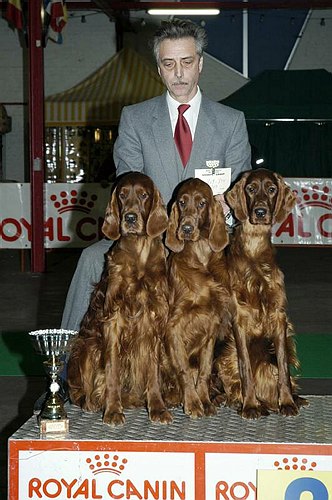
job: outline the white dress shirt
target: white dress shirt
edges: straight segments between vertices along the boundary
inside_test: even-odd
[[[183,116],[185,117],[191,130],[192,140],[194,137],[201,101],[202,95],[199,86],[196,95],[187,103],[181,103],[184,104],[190,104],[190,109],[186,110]],[[173,98],[171,96],[167,90],[167,96],[166,96],[171,122],[173,134],[174,135],[176,125],[178,118],[178,108],[180,103]]]

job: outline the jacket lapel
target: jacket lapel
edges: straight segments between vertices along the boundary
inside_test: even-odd
[[[182,165],[180,170],[179,160],[174,141],[167,103],[166,100],[166,94],[163,94],[156,102],[156,104],[152,118],[152,130],[157,147],[161,162],[160,168],[163,168],[169,183],[172,192],[174,188],[180,181],[183,168]]]

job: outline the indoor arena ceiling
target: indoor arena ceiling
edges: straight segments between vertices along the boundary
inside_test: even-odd
[[[291,9],[295,10],[316,9],[327,9],[332,8],[332,4],[331,0],[272,0],[259,1],[253,0],[244,1],[240,0],[226,1],[163,1],[153,0],[149,2],[144,1],[108,0],[94,0],[92,1],[68,1],[67,6],[69,10],[99,9],[106,13],[109,17],[113,17],[116,11],[131,11],[146,10],[151,7],[156,8],[170,8],[174,9],[181,8],[218,8],[222,10],[265,9]]]

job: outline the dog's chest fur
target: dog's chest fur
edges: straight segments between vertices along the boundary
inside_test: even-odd
[[[284,279],[283,274],[276,264],[274,252],[268,233],[255,237],[255,234],[251,234],[251,240],[244,232],[240,226],[235,236],[228,254],[228,267],[231,278],[231,288],[236,298],[238,305],[244,314],[255,321],[261,320],[265,317],[274,314],[277,310],[281,310],[285,308],[286,299],[284,289]],[[242,241],[249,241],[249,243],[245,246]]]
[[[130,238],[123,238],[119,243],[112,251],[108,259],[108,269],[110,288],[110,295],[111,307],[113,311],[119,311],[123,316],[129,320],[128,325],[133,328],[135,321],[142,321],[144,315],[155,321],[158,315],[167,315],[167,289],[166,266],[165,250],[160,239],[140,238],[139,243],[134,245]],[[127,254],[125,259],[122,258],[124,252]],[[117,286],[113,285],[117,282]]]

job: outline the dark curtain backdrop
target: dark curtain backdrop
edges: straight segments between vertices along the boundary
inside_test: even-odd
[[[264,156],[266,167],[278,172],[282,175],[291,177],[332,177],[332,74],[323,69],[313,70],[266,70],[221,102],[244,112],[247,122],[249,138],[253,146],[254,156]],[[276,121],[291,119],[296,121]]]
[[[332,122],[300,122],[274,122],[254,121],[248,120],[247,123],[249,138],[252,146],[253,156],[254,160],[260,157],[264,159],[264,164],[262,165],[287,177],[307,177],[332,178]]]

